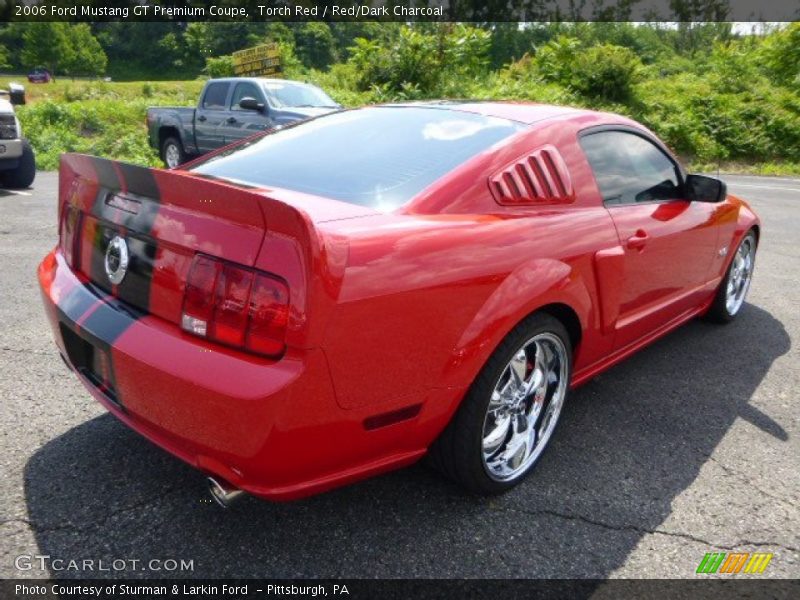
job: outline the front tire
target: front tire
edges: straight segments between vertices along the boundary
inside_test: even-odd
[[[14,169],[6,171],[0,172],[0,179],[5,187],[16,189],[22,189],[29,188],[35,179],[36,171],[35,156],[32,148],[26,138],[22,143],[23,149],[18,166]]]
[[[161,148],[161,157],[165,164],[169,168],[174,168],[186,162],[187,156],[180,140],[174,137],[166,137],[162,143]]]
[[[755,232],[751,229],[741,241],[721,283],[718,289],[712,305],[707,314],[708,318],[719,323],[729,323],[737,316],[743,304],[752,280],[757,244]]]
[[[568,391],[572,365],[572,350],[569,335],[561,322],[547,314],[537,313],[522,321],[503,341],[489,359],[468,391],[453,419],[431,448],[430,459],[434,466],[451,479],[468,489],[479,494],[497,494],[514,487],[530,474],[552,438]]]

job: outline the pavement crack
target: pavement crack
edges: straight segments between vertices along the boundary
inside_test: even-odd
[[[763,541],[741,540],[729,545],[717,543],[691,534],[661,529],[655,529],[629,524],[613,524],[589,518],[579,514],[564,513],[548,509],[531,510],[506,507],[490,506],[491,509],[503,512],[515,512],[533,516],[549,516],[562,519],[582,522],[594,526],[614,531],[630,531],[643,534],[663,535],[687,540],[723,550],[735,550],[746,546],[778,548],[795,553],[800,553],[800,548],[795,547],[775,542]]]
[[[53,353],[49,351],[32,350],[28,349],[12,348],[4,346],[0,347],[0,351],[16,353],[25,354],[32,354],[44,356],[52,356]]]
[[[117,516],[125,513],[139,510],[146,506],[157,503],[182,488],[172,488],[157,496],[153,496],[141,501],[104,514],[95,520],[87,523],[76,523],[68,522],[60,524],[41,524],[33,520],[25,518],[13,518],[0,520],[0,526],[16,523],[26,525],[36,534],[56,532],[65,530],[82,532],[101,527],[107,522]]]
[[[698,450],[701,455],[705,456],[707,460],[711,461],[727,474],[738,479],[751,487],[766,497],[786,505],[794,509],[798,508],[794,503],[784,498],[772,494],[764,490],[760,487],[746,475],[728,466],[713,456],[702,452]]]

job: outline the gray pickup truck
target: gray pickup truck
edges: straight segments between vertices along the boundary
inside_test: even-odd
[[[277,79],[255,78],[210,79],[205,85],[196,108],[170,107],[148,108],[147,123],[150,145],[158,150],[163,161],[171,169],[195,156],[200,155],[254,134],[260,131],[328,113],[341,107],[318,87],[300,82]]]

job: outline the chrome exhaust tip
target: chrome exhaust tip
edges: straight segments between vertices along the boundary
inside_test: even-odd
[[[223,508],[228,508],[238,499],[245,494],[242,490],[232,486],[223,480],[219,480],[213,477],[208,477],[207,480],[210,494],[216,503]]]

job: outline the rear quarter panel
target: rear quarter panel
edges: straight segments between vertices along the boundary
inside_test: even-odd
[[[430,388],[466,388],[505,335],[528,314],[550,303],[563,303],[579,316],[584,334],[576,356],[576,366],[593,363],[611,348],[611,339],[600,331],[594,263],[595,252],[619,245],[613,222],[597,197],[588,167],[577,145],[576,126],[556,123],[516,140],[513,146],[471,162],[404,209],[405,214],[384,215],[324,224],[327,229],[348,240],[348,256],[339,294],[323,342],[338,400],[343,408],[352,409],[373,405],[384,411],[410,404]],[[577,199],[567,204],[509,208],[496,205],[487,186],[488,175],[512,159],[546,142],[559,148],[572,175]]]

